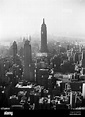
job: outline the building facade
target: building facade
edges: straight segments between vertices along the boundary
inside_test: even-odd
[[[28,81],[34,81],[34,70],[32,64],[32,57],[31,48],[30,41],[26,40],[24,46],[24,78]]]

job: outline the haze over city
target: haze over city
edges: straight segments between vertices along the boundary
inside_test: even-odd
[[[0,0],[0,41],[3,42],[8,42],[11,40],[12,40],[28,35],[36,35],[40,36],[40,30],[43,17],[44,19],[45,17],[45,22],[47,25],[47,33],[53,36],[63,36],[75,38],[76,37],[80,38],[84,38],[85,36],[85,14],[84,16],[85,8],[85,1],[83,0]]]
[[[85,8],[85,0],[0,0],[0,116],[6,115],[10,115],[12,116],[16,114],[15,110],[19,110],[19,116],[23,114],[26,115],[30,113],[33,114],[31,110],[51,110],[47,114],[53,111],[52,116],[54,112],[61,115],[62,114],[66,116],[66,114],[73,115],[79,115],[84,114],[80,111],[85,110],[85,22],[85,14],[84,16]],[[46,115],[46,113],[41,112],[40,114]],[[59,110],[64,110],[62,112]],[[27,114],[26,113],[27,110]]]

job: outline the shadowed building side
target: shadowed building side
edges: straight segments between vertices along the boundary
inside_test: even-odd
[[[33,73],[32,60],[31,48],[30,41],[26,40],[24,46],[24,78],[29,81],[33,81],[34,79]]]

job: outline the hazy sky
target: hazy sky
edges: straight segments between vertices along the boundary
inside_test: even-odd
[[[0,41],[4,41],[3,40],[7,41],[7,40],[15,38],[24,36],[28,34],[28,35],[39,34],[40,36],[40,30],[42,22],[42,19],[45,18],[45,21],[47,25],[47,30],[48,34],[57,36],[60,35],[64,36],[81,37],[85,37],[85,0],[0,0]]]

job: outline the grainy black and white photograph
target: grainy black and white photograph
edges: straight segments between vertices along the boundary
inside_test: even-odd
[[[85,111],[85,0],[0,0],[0,110],[1,116],[7,116],[7,115],[11,116],[23,114],[24,115],[29,114],[33,114],[45,115],[45,112],[53,115],[54,113],[58,114],[69,115],[82,115],[83,111]]]

